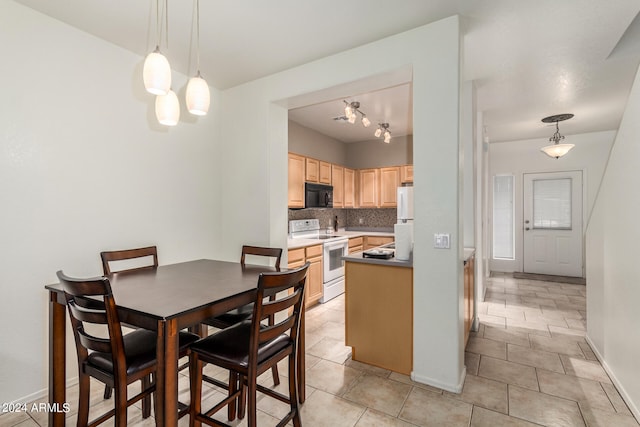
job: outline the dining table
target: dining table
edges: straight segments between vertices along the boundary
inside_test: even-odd
[[[179,409],[178,394],[178,332],[185,328],[197,329],[203,320],[255,301],[259,274],[263,272],[276,270],[272,267],[261,265],[245,265],[235,262],[201,259],[156,267],[151,269],[115,273],[108,275],[121,323],[157,332],[157,357],[156,390],[158,401],[154,411],[159,426],[177,426]],[[52,406],[62,408],[66,397],[66,299],[60,283],[44,286],[49,293],[49,402]],[[304,308],[301,317],[297,362],[297,381],[300,403],[305,401],[305,379]],[[65,411],[50,411],[48,426],[65,426]]]

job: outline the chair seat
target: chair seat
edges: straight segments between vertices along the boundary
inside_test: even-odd
[[[123,336],[125,357],[127,366],[126,374],[131,375],[135,373],[148,368],[156,363],[156,343],[157,337],[156,332],[143,329],[138,329]],[[94,352],[89,355],[86,363],[105,372],[113,374],[113,362],[109,353]],[[183,354],[191,344],[199,339],[198,335],[186,332],[179,332],[179,353]]]
[[[244,368],[248,367],[248,358],[252,324],[251,321],[244,321],[200,340],[191,345],[191,351],[199,353],[202,360],[208,360],[212,363],[222,363],[225,365],[232,365]],[[260,345],[258,352],[257,362],[260,363],[277,353],[291,344],[291,339],[287,334],[283,334],[273,339]]]

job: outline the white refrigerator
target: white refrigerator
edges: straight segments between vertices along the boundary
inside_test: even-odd
[[[413,187],[399,187],[397,190],[397,222],[394,227],[395,243],[395,258],[399,260],[410,260],[413,247],[413,222],[414,216]]]

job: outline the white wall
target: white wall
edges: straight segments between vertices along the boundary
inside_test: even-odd
[[[101,250],[157,244],[160,264],[217,256],[220,199],[215,111],[200,119],[185,118],[177,127],[169,129],[156,125],[153,109],[154,97],[144,92],[141,81],[142,58],[15,3],[4,1],[0,3],[0,44],[4,47],[0,78],[3,99],[0,105],[0,257],[3,261],[0,276],[0,402],[39,397],[47,385],[47,359],[48,295],[43,285],[57,282],[55,273],[59,268],[72,275],[99,275],[101,271],[99,256]],[[75,351],[68,346],[68,377],[77,377]],[[174,73],[174,87],[184,93],[186,77]],[[213,91],[214,110],[220,97]]]
[[[459,25],[457,16],[437,22],[224,91],[221,96],[224,107],[221,112],[220,137],[225,143],[221,148],[223,159],[219,172],[226,179],[222,194],[222,221],[225,225],[220,239],[230,246],[223,256],[230,258],[234,256],[232,247],[250,239],[282,247],[286,246],[287,130],[287,109],[309,104],[295,104],[294,100],[305,94],[311,94],[351,82],[368,81],[369,88],[359,87],[358,93],[376,89],[374,76],[392,74],[396,70],[411,67],[413,72],[414,144],[415,186],[420,188],[415,197],[414,310],[414,379],[451,390],[460,390],[463,377],[462,316],[460,309],[462,294],[462,246],[458,226],[458,119],[459,97]],[[451,232],[452,250],[436,250],[432,248],[434,232]],[[253,117],[250,123],[237,123],[236,117]],[[386,52],[385,61],[378,60],[380,51]],[[393,82],[401,85],[409,80]]]
[[[640,377],[637,363],[640,358],[640,318],[638,314],[638,303],[640,299],[640,285],[637,263],[638,257],[636,253],[637,243],[640,239],[640,196],[636,185],[640,182],[640,120],[640,72],[636,77],[611,153],[600,191],[595,201],[593,213],[587,226],[586,242],[587,288],[587,338],[637,419],[640,419]]]
[[[576,145],[567,155],[558,159],[553,159],[540,152],[540,148],[550,143],[547,138],[499,143],[491,143],[489,147],[490,173],[488,185],[491,194],[493,186],[493,176],[500,174],[513,174],[515,178],[515,259],[511,261],[490,259],[490,270],[511,272],[516,271],[522,271],[523,265],[522,255],[523,245],[522,215],[523,199],[523,174],[528,173],[579,170],[583,170],[584,203],[583,218],[583,228],[586,228],[588,215],[593,207],[597,191],[603,176],[605,166],[613,140],[615,136],[615,130],[566,136],[566,142]],[[492,215],[492,197],[489,201],[489,214]],[[491,228],[492,220],[489,216],[489,237],[491,238]]]

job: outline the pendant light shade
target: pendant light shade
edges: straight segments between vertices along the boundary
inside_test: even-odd
[[[155,103],[155,108],[156,116],[160,124],[168,126],[174,126],[178,123],[180,115],[180,108],[177,96],[170,88],[166,95],[157,95]]]
[[[186,91],[186,103],[188,111],[192,114],[200,116],[207,114],[210,104],[210,91],[207,83],[201,76],[199,72],[197,75],[189,80]]]
[[[169,63],[166,57],[160,53],[159,49],[156,46],[156,50],[148,54],[145,60],[143,70],[143,79],[146,90],[151,93],[157,95],[164,95],[169,92],[171,85],[171,71]]]
[[[575,145],[573,144],[554,144],[541,148],[541,151],[548,155],[550,157],[558,159],[558,158],[563,156],[569,152]]]

